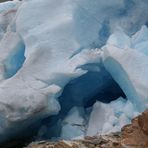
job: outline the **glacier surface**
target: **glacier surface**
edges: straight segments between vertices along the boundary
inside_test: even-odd
[[[92,0],[28,0],[18,1],[17,0],[0,3],[0,143],[22,138],[31,137],[36,135],[36,139],[44,139],[48,138],[55,139],[72,139],[88,135],[105,134],[111,132],[119,131],[123,125],[130,123],[131,119],[148,107],[148,47],[148,10],[147,12],[148,4],[147,0]],[[23,131],[24,135],[20,136]]]

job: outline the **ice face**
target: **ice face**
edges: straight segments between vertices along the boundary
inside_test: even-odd
[[[116,100],[111,102],[112,103],[106,104],[100,102],[96,102],[93,107],[90,117],[87,130],[87,134],[88,136],[92,136],[100,134],[107,134],[111,132],[115,132],[120,131],[123,125],[128,124],[129,124],[131,119],[137,115],[138,115],[138,111],[137,110],[129,100],[126,100],[120,97]]]
[[[79,137],[83,137],[84,136],[85,126],[84,127],[85,123],[84,114],[83,108],[73,107],[75,108],[72,108],[69,112],[67,116],[63,121],[62,124],[63,124],[60,137],[63,139],[70,139]]]
[[[130,99],[136,106],[141,111],[147,108],[147,95],[148,97],[147,90],[147,79],[145,76],[146,72],[147,74],[148,67],[147,60],[148,60],[147,56],[132,49],[125,49],[127,50],[120,49],[114,46],[106,46],[104,49],[104,64],[106,68],[110,73],[112,76],[120,86],[125,93],[128,99]]]
[[[142,111],[147,108],[148,94],[147,95],[148,84],[146,76],[147,74],[148,63],[147,40],[148,34],[147,27],[142,25],[147,25],[148,16],[147,12],[148,4],[147,0],[120,0],[92,0],[43,0],[25,0],[21,2],[17,1],[7,2],[0,5],[0,101],[0,142],[11,140],[13,136],[17,139],[23,131],[27,137],[33,135],[26,129],[30,127],[36,131],[40,128],[38,133],[39,137],[47,138],[51,137],[60,138],[74,138],[79,136],[92,135],[99,133],[106,133],[119,130],[122,126],[130,121],[137,113]],[[75,120],[77,125],[81,121],[85,122],[85,128],[82,129],[78,126],[73,126],[72,116]],[[85,111],[80,115],[81,111],[80,108]],[[69,134],[69,130],[74,131]],[[53,135],[49,135],[51,130]],[[144,17],[140,16],[145,13]],[[120,108],[124,108],[123,112]]]
[[[147,62],[148,59],[147,54],[147,47],[146,49],[147,41],[148,31],[146,26],[142,26],[140,30],[134,35],[131,37],[129,37],[124,33],[120,31],[111,35],[107,43],[107,46],[103,47],[104,51],[104,64],[108,72],[109,71],[111,72],[110,73],[114,79],[120,86],[126,95],[128,99],[129,99],[136,105],[139,110],[143,110],[147,108],[147,101],[148,97],[147,88],[147,78],[144,76],[147,72],[148,67]],[[121,35],[123,37],[121,41],[120,39]],[[134,102],[133,100],[134,97]]]

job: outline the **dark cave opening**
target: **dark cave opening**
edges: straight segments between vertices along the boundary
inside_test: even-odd
[[[61,95],[58,99],[61,106],[61,109],[58,115],[51,116],[48,118],[42,121],[42,125],[44,125],[48,128],[42,129],[41,128],[41,133],[39,137],[39,138],[44,139],[51,139],[55,137],[59,138],[60,136],[62,125],[62,121],[67,115],[70,110],[74,107],[83,107],[85,111],[86,110],[92,107],[95,102],[98,101],[105,103],[109,103],[114,100],[118,99],[120,97],[124,97],[122,98],[126,99],[126,97],[124,93],[120,87],[113,79],[103,66],[97,65],[96,64],[92,65],[91,63],[91,65],[87,64],[89,65],[85,65],[81,68],[89,70],[86,74],[85,74],[77,78],[72,80],[65,86]],[[99,66],[99,70],[96,71],[96,68]],[[92,69],[92,66],[96,67]]]

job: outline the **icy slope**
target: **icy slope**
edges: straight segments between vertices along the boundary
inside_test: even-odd
[[[130,49],[125,50],[116,48],[117,47],[109,46],[107,47],[105,47],[104,58],[104,64],[106,68],[121,87],[122,89],[125,93],[128,99],[129,99],[136,105],[137,109],[142,110],[147,108],[148,106],[147,102],[148,100],[148,91],[147,93],[148,87],[148,80],[146,76],[148,73],[148,57],[134,50]]]
[[[142,28],[142,25],[147,25],[148,17],[147,11],[148,3],[146,0],[139,1],[127,0],[92,0],[25,0],[21,2],[16,1],[0,4],[0,98],[0,142],[17,138],[23,131],[25,136],[32,136],[33,132],[28,131],[28,127],[36,131],[41,127],[38,133],[39,138],[51,138],[68,137],[75,138],[75,136],[83,136],[88,133],[93,134],[110,132],[113,129],[120,129],[121,126],[126,123],[139,112],[143,111],[147,107],[148,97],[147,91],[148,87],[146,75],[148,67],[147,62],[147,39],[148,35],[146,26]],[[124,118],[117,116],[118,124],[113,124],[114,121],[108,121],[108,113],[107,107],[112,108],[112,103],[115,108],[117,113],[119,112],[118,103],[114,103],[121,97],[124,99],[119,102],[130,106],[132,114],[128,116],[125,111],[121,112]],[[74,126],[72,122],[65,123],[64,121],[70,116],[79,119],[79,107],[85,109],[81,118],[84,123],[81,128]],[[74,135],[67,132],[67,128],[75,131]],[[92,107],[96,101],[100,101],[101,107],[99,108],[97,104]],[[112,120],[115,120],[115,111],[112,109]],[[97,121],[93,120],[99,111]],[[95,126],[100,124],[100,128]],[[107,113],[103,115],[100,112]],[[140,17],[144,13],[144,17]],[[102,124],[99,120],[103,120]],[[96,124],[92,128],[92,124]],[[55,131],[59,128],[59,132]]]

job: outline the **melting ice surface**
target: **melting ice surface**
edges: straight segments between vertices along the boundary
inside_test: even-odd
[[[68,139],[79,138],[87,135],[92,136],[99,134],[104,134],[112,132],[119,131],[123,125],[130,123],[131,119],[144,110],[148,108],[148,34],[148,30],[147,26],[148,22],[148,0],[142,0],[82,0],[24,0],[20,2],[18,0],[0,4],[0,143],[17,139],[21,137],[23,139],[34,136],[38,139]]]

